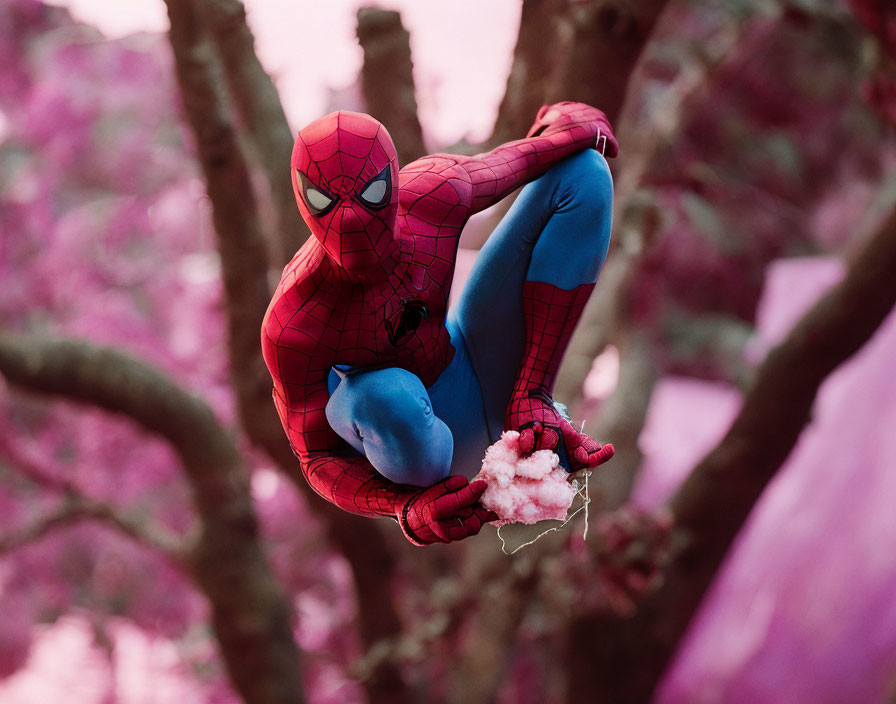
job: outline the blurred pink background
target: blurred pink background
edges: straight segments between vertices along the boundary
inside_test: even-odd
[[[449,2],[342,0],[301,4],[292,0],[246,0],[248,21],[255,35],[260,58],[277,83],[291,125],[295,130],[319,116],[326,108],[327,89],[341,89],[354,82],[361,67],[361,51],[354,37],[355,17],[358,7],[371,6],[398,10],[411,37],[419,113],[429,143],[449,145],[467,136],[473,143],[489,136],[504,89],[519,25],[520,5],[516,0],[456,0]],[[72,0],[51,3],[69,8],[75,17],[101,29],[110,39],[140,31],[167,32],[168,22],[163,3],[140,0]]]

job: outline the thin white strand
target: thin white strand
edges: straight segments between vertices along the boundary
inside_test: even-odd
[[[588,515],[588,506],[591,500],[590,499],[588,490],[590,471],[586,471],[584,474],[585,481],[584,496],[581,489],[577,493],[583,500],[584,504],[566,518],[562,524],[550,528],[544,531],[531,540],[508,552],[506,540],[501,533],[502,525],[497,528],[497,534],[502,544],[502,552],[506,555],[512,555],[524,548],[530,546],[549,533],[562,529],[572,521],[580,512],[585,511],[585,527],[583,539],[587,537],[589,516]]]

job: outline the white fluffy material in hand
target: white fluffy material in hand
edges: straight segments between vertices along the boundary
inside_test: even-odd
[[[498,525],[516,522],[529,525],[545,519],[564,520],[577,492],[577,483],[569,481],[570,476],[559,464],[559,457],[551,450],[540,450],[521,458],[519,454],[519,433],[515,431],[505,431],[499,441],[487,449],[480,472],[475,479],[487,481],[488,486],[481,498],[481,504],[499,515]]]

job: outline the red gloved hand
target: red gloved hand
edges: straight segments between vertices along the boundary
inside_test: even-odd
[[[593,468],[611,459],[615,455],[615,450],[612,444],[601,445],[589,436],[576,430],[569,421],[561,418],[561,429],[571,465],[571,470],[576,471]]]
[[[595,140],[595,148],[607,157],[615,157],[618,153],[618,142],[613,133],[609,120],[603,112],[584,103],[566,101],[555,104],[542,106],[537,114],[536,119],[526,137],[545,136],[568,129],[575,125],[592,125],[596,129]]]
[[[400,525],[407,539],[417,546],[440,542],[447,543],[460,540],[478,533],[483,525],[498,518],[497,514],[482,507],[478,500],[487,487],[484,481],[469,482],[463,476],[450,476],[431,487],[421,490],[406,501],[398,515]]]
[[[526,455],[538,450],[546,449],[556,451],[562,436],[571,465],[570,472],[593,468],[611,459],[615,451],[611,444],[601,445],[589,436],[579,432],[557,411],[549,397],[545,395],[526,394],[512,398],[509,404],[504,426],[509,429],[517,429],[520,434],[519,445],[521,454]]]

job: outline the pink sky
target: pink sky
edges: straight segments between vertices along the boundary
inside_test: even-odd
[[[489,135],[505,85],[519,23],[520,0],[457,0],[447,1],[393,0],[332,0],[323,3],[310,0],[245,0],[250,25],[255,33],[260,58],[277,81],[291,125],[296,130],[326,110],[326,87],[343,88],[353,82],[361,66],[361,52],[354,37],[355,13],[359,6],[369,5],[400,10],[406,28],[410,31],[420,115],[433,148],[452,144],[465,135],[478,142]],[[69,7],[77,18],[98,27],[109,37],[118,37],[138,31],[166,31],[168,23],[163,0],[58,0],[54,3]]]

